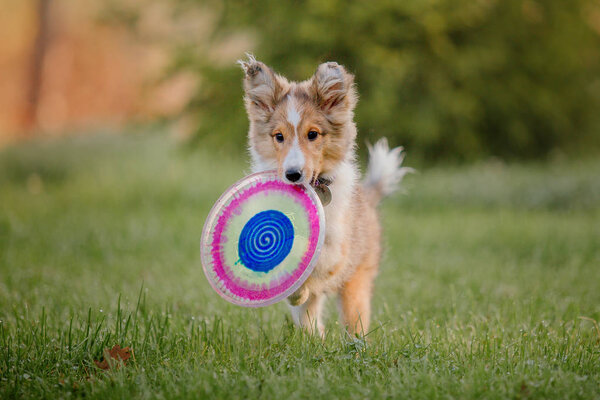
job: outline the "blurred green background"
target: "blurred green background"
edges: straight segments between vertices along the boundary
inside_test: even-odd
[[[252,50],[258,57],[284,75],[297,80],[308,79],[320,62],[335,60],[345,65],[355,74],[361,99],[357,111],[358,126],[363,139],[386,136],[427,160],[449,159],[470,160],[491,156],[513,159],[539,157],[558,152],[597,148],[600,138],[600,7],[596,1],[471,0],[346,1],[337,0],[293,1],[260,0],[256,1],[179,1],[176,12],[184,13],[200,5],[211,9],[217,19],[209,33],[217,43],[243,31],[256,39]],[[240,95],[240,74],[235,64],[217,65],[194,46],[192,37],[189,46],[175,46],[171,73],[189,71],[202,77],[201,87],[187,108],[198,120],[197,139],[214,136],[216,143],[239,137],[246,127]]]
[[[307,1],[105,0],[71,18],[78,24],[101,26],[80,47],[93,46],[94,42],[120,43],[106,50],[109,66],[129,78],[115,86],[133,85],[128,102],[109,108],[92,120],[98,125],[120,111],[118,123],[163,121],[196,146],[243,150],[247,121],[242,105],[241,74],[235,62],[248,51],[290,79],[301,80],[310,77],[319,63],[335,59],[355,74],[360,98],[356,116],[361,140],[387,136],[395,144],[404,145],[414,159],[468,161],[491,157],[507,159],[527,159],[561,155],[596,154],[600,146],[600,6],[595,0],[458,0],[352,1],[330,0]],[[55,8],[46,17],[53,26],[63,25],[70,9],[83,8],[68,0],[38,0]],[[88,97],[127,98],[124,93],[103,93],[98,89],[89,91]],[[70,130],[78,113],[72,112],[57,128]],[[48,55],[60,58],[52,52],[52,34],[47,36]],[[73,28],[65,34],[77,37],[81,30]],[[84,80],[88,82],[103,74],[100,70]],[[87,60],[97,57],[98,51],[90,51]],[[85,119],[77,128],[90,126]],[[46,127],[32,124],[35,131]],[[85,68],[81,62],[71,69]]]

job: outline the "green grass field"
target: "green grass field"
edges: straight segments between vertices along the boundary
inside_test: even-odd
[[[0,398],[263,398],[267,399],[292,398],[600,398],[600,332],[594,322],[600,320],[600,160],[560,161],[544,164],[507,165],[492,161],[471,166],[423,168],[406,179],[405,192],[387,200],[382,209],[386,247],[374,298],[373,330],[366,339],[347,337],[337,322],[334,301],[330,301],[326,341],[311,337],[293,328],[283,303],[263,309],[246,309],[228,304],[209,288],[200,265],[199,242],[204,217],[220,193],[248,170],[244,159],[206,151],[188,152],[160,135],[96,136],[49,142],[36,142],[4,150],[0,154]],[[134,357],[122,368],[103,372],[94,365],[105,348],[116,344],[133,347]]]

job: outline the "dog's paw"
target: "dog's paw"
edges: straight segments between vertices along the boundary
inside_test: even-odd
[[[299,306],[305,303],[308,299],[309,295],[309,291],[306,287],[302,286],[295,292],[287,298],[288,302],[293,306]]]

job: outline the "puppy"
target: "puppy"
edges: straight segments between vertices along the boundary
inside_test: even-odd
[[[355,144],[357,132],[353,117],[357,98],[353,76],[342,66],[334,62],[321,63],[311,78],[302,82],[291,82],[248,54],[248,59],[238,61],[244,71],[245,105],[249,119],[248,139],[253,171],[277,170],[283,181],[293,184],[327,185],[322,191],[331,192],[331,202],[325,206],[326,231],[323,248],[314,270],[303,286],[287,299],[295,324],[324,336],[322,317],[324,301],[328,295],[338,294],[341,319],[350,334],[365,334],[369,328],[373,282],[377,273],[381,252],[380,236],[381,232],[376,207],[382,198],[394,191],[409,169],[401,166],[403,155],[400,147],[390,150],[386,139],[382,139],[369,149],[370,158],[366,177],[362,182],[355,160]]]

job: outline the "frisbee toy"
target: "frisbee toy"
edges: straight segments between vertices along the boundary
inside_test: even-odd
[[[231,186],[218,200],[209,213],[204,226],[201,242],[201,258],[204,271],[211,286],[225,299],[235,304],[248,307],[258,307],[270,305],[284,299],[294,293],[306,280],[312,271],[321,249],[324,238],[325,226],[323,207],[314,189],[308,185],[292,185],[281,181],[274,170],[250,175]]]

